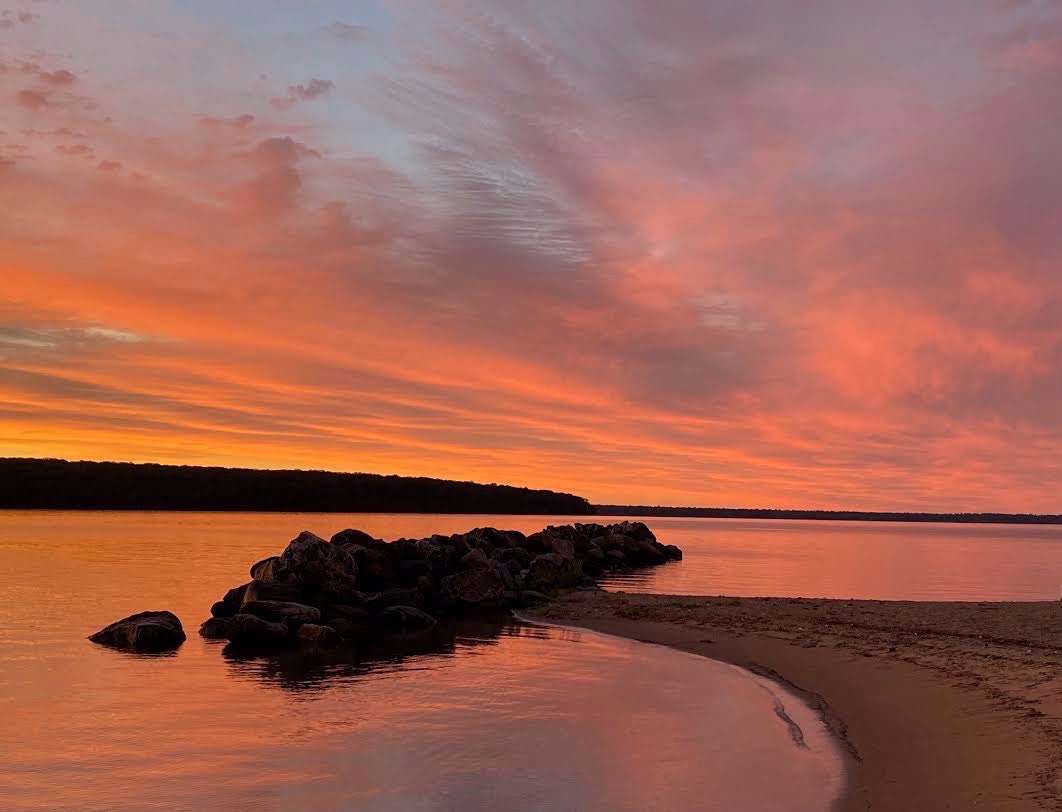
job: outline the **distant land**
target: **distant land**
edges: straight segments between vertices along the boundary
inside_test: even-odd
[[[472,483],[429,478],[296,470],[268,470],[113,462],[75,462],[51,459],[0,458],[0,508],[44,509],[175,510],[321,512],[478,513],[582,515],[593,513],[589,501],[571,494],[501,485]]]
[[[989,512],[973,513],[885,512],[775,509],[677,507],[661,506],[593,505],[594,512],[599,515],[608,516],[687,517],[694,518],[741,518],[807,520],[903,522],[978,523],[1039,524],[1062,524],[1062,514],[1013,514]]]
[[[971,523],[1062,524],[1062,515],[846,511],[590,504],[586,498],[564,492],[431,478],[305,470],[280,470],[164,465],[147,463],[71,461],[55,459],[0,458],[0,509],[172,510],[179,511],[371,512],[392,513],[583,515],[657,517]]]

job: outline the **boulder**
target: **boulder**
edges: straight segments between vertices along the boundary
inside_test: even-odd
[[[296,642],[302,647],[313,649],[323,649],[336,647],[342,641],[338,632],[329,626],[307,623],[301,626],[296,635]]]
[[[444,601],[451,605],[461,608],[485,608],[500,607],[504,601],[505,584],[496,570],[489,568],[475,568],[456,573],[442,579],[440,583],[440,595]]]
[[[574,560],[575,556],[575,545],[572,540],[558,536],[554,536],[550,541],[551,552],[561,556],[561,557]]]
[[[241,603],[241,607],[249,603],[260,601],[277,601],[298,602],[302,597],[302,589],[297,585],[291,584],[259,581],[255,580],[245,585]]]
[[[462,568],[467,569],[486,567],[490,566],[490,560],[482,549],[472,549],[472,550],[463,556],[460,560]]]
[[[677,545],[663,545],[665,551],[668,557],[674,560],[681,560],[683,556],[682,550]]]
[[[354,558],[341,546],[334,545],[307,531],[304,531],[291,541],[280,556],[281,562],[292,574],[295,581],[302,585],[315,587],[324,594],[340,595],[355,588],[357,569]]]
[[[357,545],[368,547],[381,543],[376,538],[360,530],[348,528],[340,531],[331,537],[330,543],[344,548],[353,545]]]
[[[248,585],[245,584],[238,587],[228,590],[225,595],[221,600],[214,603],[211,608],[211,614],[215,617],[230,617],[238,612],[242,604],[245,592]]]
[[[287,642],[289,637],[289,629],[286,624],[267,621],[255,615],[242,612],[228,619],[225,635],[234,645],[252,647],[273,647],[281,645]]]
[[[380,615],[380,620],[387,625],[395,628],[408,629],[424,629],[431,628],[437,625],[437,620],[425,612],[415,607],[409,606],[397,605],[386,608]]]
[[[143,652],[161,652],[175,650],[185,641],[186,636],[179,618],[169,611],[146,611],[135,614],[114,622],[94,633],[88,639],[96,643],[117,648]]]
[[[417,587],[410,588],[395,588],[389,589],[367,598],[363,606],[371,612],[378,613],[389,607],[401,605],[420,607],[424,602],[424,595]]]
[[[241,612],[248,613],[269,621],[278,623],[282,622],[292,626],[297,626],[303,624],[315,624],[321,621],[321,611],[314,607],[295,602],[261,600],[244,603]]]
[[[227,639],[228,635],[228,629],[230,618],[226,617],[211,617],[202,623],[199,629],[199,634],[206,639],[216,640],[219,639]]]
[[[250,569],[249,574],[253,580],[272,583],[294,583],[294,575],[285,564],[279,556],[272,556],[255,563]]]
[[[549,553],[538,556],[532,560],[527,579],[527,586],[533,590],[548,591],[561,586],[571,586],[578,582],[582,574],[580,564],[573,559],[567,558],[557,553]]]

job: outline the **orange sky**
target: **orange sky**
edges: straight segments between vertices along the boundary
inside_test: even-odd
[[[813,14],[790,3],[591,2],[546,14],[540,4],[456,2],[432,11],[404,2],[219,4],[110,1],[92,6],[39,2],[0,10],[0,454],[373,471],[505,482],[574,491],[600,502],[885,509],[1062,511],[1062,262],[1062,8],[1039,2],[825,3]]]

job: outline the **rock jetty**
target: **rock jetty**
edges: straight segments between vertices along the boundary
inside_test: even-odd
[[[250,581],[227,591],[211,608],[211,617],[201,625],[200,634],[209,639],[228,639],[233,646],[254,648],[292,646],[323,650],[346,640],[433,629],[441,616],[504,611],[546,601],[560,589],[594,585],[594,579],[605,572],[657,565],[683,556],[678,547],[660,544],[645,523],[625,521],[621,523],[551,526],[528,536],[517,531],[480,528],[461,534],[385,542],[357,529],[342,530],[327,541],[305,530],[278,555],[261,560],[250,567]]]

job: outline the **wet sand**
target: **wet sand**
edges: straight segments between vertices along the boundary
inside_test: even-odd
[[[1062,602],[987,603],[903,602],[777,598],[678,597],[593,591],[568,594],[530,616],[677,648],[738,665],[778,680],[806,697],[841,741],[848,756],[847,785],[837,810],[1062,810]]]

